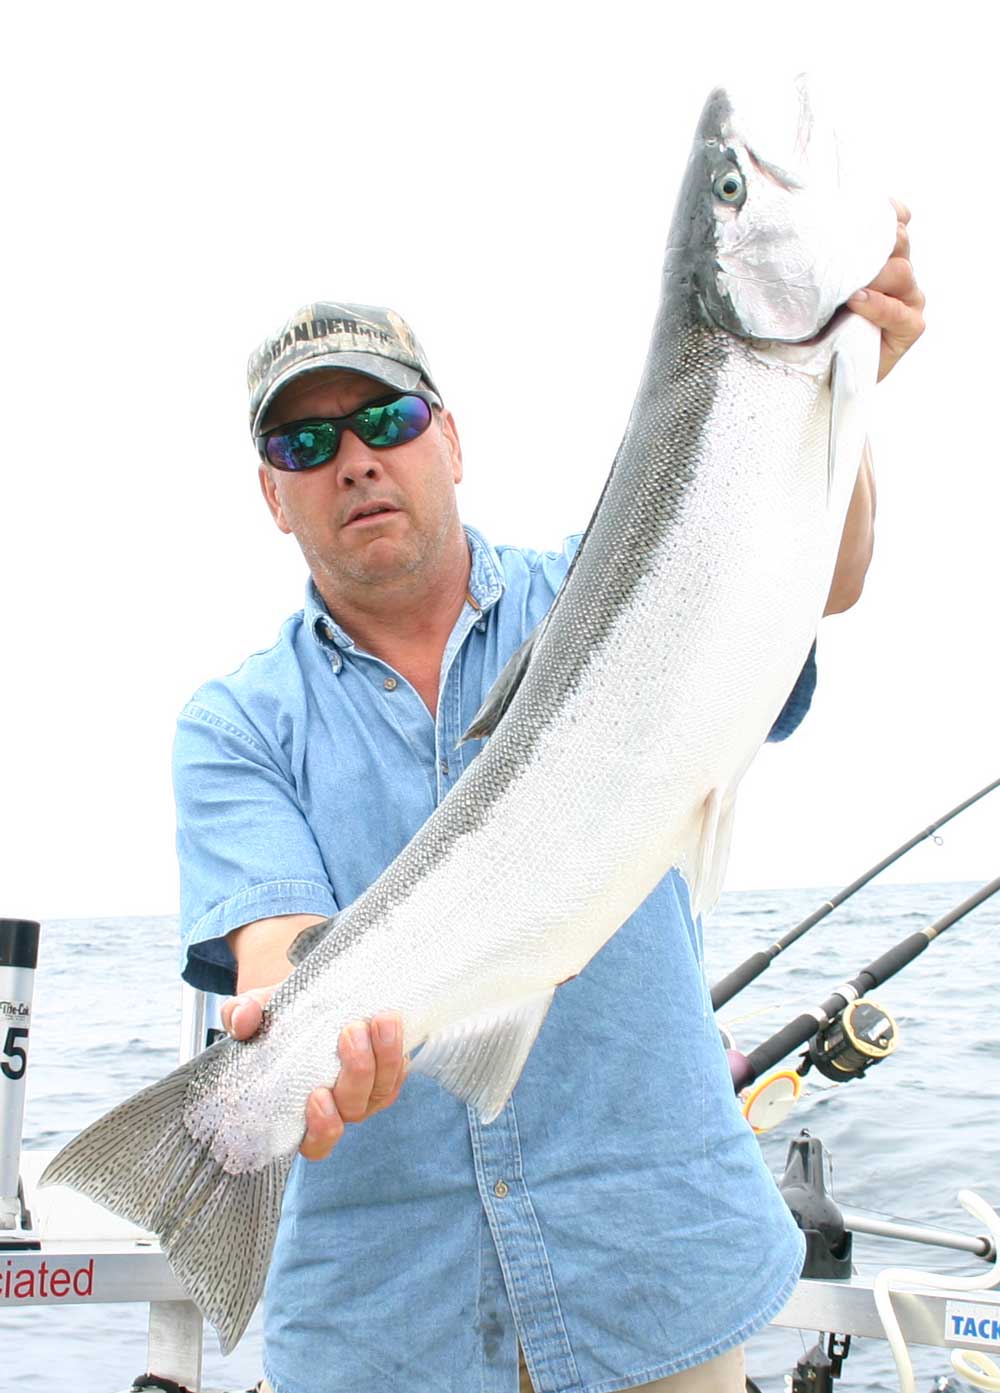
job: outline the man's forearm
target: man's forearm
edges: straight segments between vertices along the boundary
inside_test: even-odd
[[[302,929],[324,921],[322,916],[310,914],[295,914],[259,920],[232,931],[226,937],[237,961],[238,974],[237,991],[243,992],[253,988],[274,986],[290,974],[292,967],[286,952]]]
[[[859,471],[846,518],[834,574],[824,613],[826,615],[841,613],[852,607],[860,597],[873,552],[876,494],[870,447],[866,440]]]

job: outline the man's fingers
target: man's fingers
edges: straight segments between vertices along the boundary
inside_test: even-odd
[[[321,1088],[313,1091],[307,1100],[306,1115],[306,1133],[299,1148],[300,1152],[307,1160],[324,1160],[344,1134],[344,1122],[339,1113],[330,1090]]]
[[[237,1002],[231,1014],[230,1023],[230,1033],[237,1039],[243,1040],[251,1038],[259,1030],[263,1016],[263,1011],[259,1004],[251,999]]]
[[[853,295],[847,302],[850,308],[879,327],[882,333],[878,375],[880,381],[925,331],[923,315],[925,298],[916,281],[910,259],[909,208],[899,200],[891,199],[897,218],[896,242],[891,257],[869,286]]]
[[[403,1031],[401,1018],[393,1013],[384,1013],[373,1018],[370,1025],[362,1021],[353,1022],[342,1034],[339,1047],[341,1071],[334,1089],[322,1088],[314,1090],[307,1101],[305,1135],[299,1149],[303,1156],[311,1160],[324,1159],[343,1136],[345,1122],[360,1122],[372,1113],[388,1106],[397,1098],[408,1068],[408,1062],[403,1055]],[[274,987],[252,989],[222,1003],[220,1014],[224,1028],[234,1039],[247,1040],[260,1029],[264,1008],[273,994]]]
[[[876,290],[885,295],[901,300],[920,309],[924,307],[924,297],[917,284],[911,263],[904,257],[894,256],[886,264],[866,289]]]
[[[368,1114],[369,1102],[376,1077],[376,1061],[369,1027],[364,1021],[357,1021],[345,1028],[341,1036],[339,1050],[342,1067],[334,1089],[334,1096],[339,1113],[345,1122],[359,1122]]]
[[[907,226],[905,222],[899,221],[897,225],[896,239],[892,254],[893,258],[903,258],[909,261],[910,253],[910,240]]]
[[[371,1023],[371,1035],[376,1065],[375,1075],[368,1108],[369,1113],[377,1111],[389,1105],[398,1095],[404,1074],[402,1021],[398,1015],[386,1013],[375,1016]]]
[[[849,308],[875,324],[882,332],[878,379],[882,379],[924,332],[925,324],[923,316],[925,298],[915,279],[912,266],[906,256],[893,256],[870,285],[849,299]]]
[[[253,1036],[260,1028],[263,1017],[263,1008],[273,993],[273,988],[258,988],[228,999],[221,1006],[220,1015],[224,1029],[235,1039],[246,1040]]]
[[[339,1047],[342,1068],[334,1089],[334,1096],[339,1114],[345,1122],[359,1122],[394,1101],[405,1076],[402,1021],[395,1013],[384,1013],[374,1017],[370,1024],[359,1021],[348,1026],[342,1034]]]
[[[883,337],[899,341],[899,353],[911,346],[922,333],[925,326],[922,313],[924,301],[921,294],[918,303],[911,305],[896,297],[887,295],[872,289],[866,289],[857,296],[852,296],[848,302],[850,309],[868,319],[882,329]]]
[[[300,1153],[309,1160],[323,1160],[341,1139],[346,1122],[357,1123],[395,1101],[409,1066],[402,1053],[402,1022],[396,1014],[384,1014],[374,1017],[370,1025],[362,1021],[355,1021],[343,1031],[339,1045],[341,1070],[334,1089],[319,1088],[310,1093],[306,1109],[306,1133],[300,1146]]]

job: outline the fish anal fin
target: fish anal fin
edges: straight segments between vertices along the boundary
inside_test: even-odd
[[[730,852],[736,798],[723,789],[713,788],[703,802],[700,834],[693,858],[689,881],[693,915],[704,914],[711,910],[720,895]]]
[[[313,949],[327,937],[334,927],[337,921],[337,916],[335,915],[319,923],[309,926],[301,931],[292,942],[286,952],[287,960],[297,967]]]
[[[554,989],[549,989],[510,1008],[490,1011],[459,1022],[429,1037],[412,1060],[411,1073],[418,1073],[435,1079],[450,1092],[477,1111],[482,1122],[489,1123],[499,1115],[516,1084],[551,1003]]]
[[[525,642],[518,648],[504,666],[472,721],[458,743],[462,744],[472,739],[483,739],[493,733],[514,697],[530,664],[534,648],[546,625],[546,620],[542,620]]]

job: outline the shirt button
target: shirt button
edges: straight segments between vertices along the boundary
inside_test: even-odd
[[[509,1188],[507,1184],[503,1179],[499,1179],[494,1186],[494,1193],[498,1198],[502,1199],[507,1197],[509,1193]]]
[[[392,677],[389,677],[384,680],[384,688],[388,691],[392,691],[396,689],[398,684],[396,679]]]
[[[449,772],[449,766],[447,761],[442,760],[440,763],[440,771],[443,776],[448,776]]]

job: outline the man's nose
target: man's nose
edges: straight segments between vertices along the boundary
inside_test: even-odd
[[[362,480],[377,480],[383,476],[383,467],[378,453],[367,446],[351,431],[345,430],[342,435],[336,461],[338,484],[346,488],[352,487]]]

